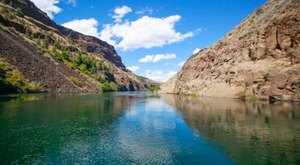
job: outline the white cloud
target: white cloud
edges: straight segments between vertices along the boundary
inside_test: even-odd
[[[162,18],[157,18],[153,17],[145,16],[134,21],[126,21],[123,23],[107,24],[103,26],[103,30],[100,33],[100,38],[110,43],[115,43],[117,47],[122,49],[126,51],[127,50],[132,50],[140,48],[145,48],[160,47],[169,44],[182,41],[190,37],[194,36],[194,32],[188,32],[184,34],[178,32],[174,29],[175,23],[179,21],[182,18],[178,15],[173,15],[168,17]],[[113,37],[121,39],[119,43],[112,39]]]
[[[130,7],[126,6],[122,6],[120,7],[116,7],[114,10],[114,15],[111,17],[115,19],[115,22],[119,23],[122,22],[122,18],[128,13],[132,12],[132,9]]]
[[[53,15],[58,13],[62,11],[63,10],[56,5],[61,1],[64,1],[65,3],[70,4],[74,6],[76,6],[76,0],[31,0],[37,7],[43,11],[52,19],[53,19]]]
[[[186,61],[182,61],[178,63],[177,66],[182,67]]]
[[[110,44],[114,46],[114,47],[118,47],[117,46],[116,40],[115,42],[112,38],[111,40],[112,35],[110,29],[109,24],[107,24],[103,26],[103,30],[100,32],[99,36],[101,40],[105,41]],[[107,26],[109,27],[106,27]]]
[[[147,55],[139,60],[139,62],[143,63],[152,62],[157,62],[161,60],[167,60],[176,58],[176,54],[157,54],[155,55]]]
[[[146,56],[138,60],[140,61],[137,62],[143,63],[152,62],[154,57],[152,56],[154,55],[146,55]]]
[[[146,70],[145,77],[146,77],[153,80],[161,82],[166,82],[166,81],[177,73],[176,71],[168,71],[164,72],[160,70]]]
[[[140,67],[138,66],[130,66],[126,68],[130,70],[133,72],[134,72],[140,69]]]
[[[146,8],[143,8],[136,12],[136,14],[141,15],[146,15],[147,14],[152,15],[153,11],[153,9],[148,7],[144,7]]]
[[[76,0],[64,0],[65,2],[74,6],[76,6]]]
[[[201,49],[200,48],[196,48],[193,52],[193,54],[198,53]]]
[[[91,19],[87,19],[73,20],[69,22],[67,22],[61,25],[63,26],[79,32],[84,34],[87,35],[98,37],[99,37],[99,33],[97,32],[97,28],[98,24],[97,20],[93,18],[89,18]]]
[[[37,7],[43,11],[52,19],[53,19],[53,14],[56,14],[62,11],[62,9],[56,6],[59,2],[59,0],[31,0]]]

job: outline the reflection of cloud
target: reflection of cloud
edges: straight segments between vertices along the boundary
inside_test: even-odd
[[[174,110],[167,104],[162,100],[160,99],[147,99],[146,102],[146,111],[151,111],[160,112],[165,111],[170,112]]]
[[[176,124],[173,122],[164,121],[162,120],[154,119],[153,122],[153,127],[156,129],[174,129],[176,128]]]
[[[126,110],[126,115],[120,120],[119,125],[117,129],[116,142],[121,153],[126,153],[127,159],[133,160],[137,164],[175,164],[174,160],[173,155],[178,153],[180,151],[178,139],[174,136],[170,137],[166,137],[163,133],[170,132],[175,132],[177,120],[173,120],[175,116],[176,112],[171,110],[170,106],[160,99],[158,98],[148,98],[138,98],[135,105],[130,107],[127,112]]]
[[[151,143],[151,145],[150,145],[146,143],[150,141],[154,138],[150,136],[144,137],[144,136],[138,139],[137,140],[137,135],[133,136],[129,136],[123,137],[122,133],[119,138],[119,144],[121,144],[122,150],[126,150],[124,152],[129,156],[132,161],[133,159],[135,163],[140,164],[174,164],[173,160],[172,159],[172,152],[168,146],[163,146],[159,144],[161,143]]]
[[[126,114],[127,116],[131,117],[135,117],[137,115],[137,111],[135,110],[128,110]]]

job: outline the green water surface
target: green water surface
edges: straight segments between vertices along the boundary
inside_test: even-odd
[[[68,95],[41,94],[35,95],[8,95],[0,96],[0,164],[112,164],[236,164],[300,164],[300,105],[295,103],[283,103],[271,104],[262,102],[258,103],[226,99],[205,99],[173,95],[166,95],[156,96],[143,92],[125,92],[120,93],[108,93],[100,95],[82,95],[78,94]]]

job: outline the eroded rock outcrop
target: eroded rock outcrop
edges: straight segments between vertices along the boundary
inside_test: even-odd
[[[161,93],[172,93],[193,95],[211,97],[225,97],[254,99],[279,100],[300,101],[300,4],[300,0],[270,0],[264,5],[249,16],[239,25],[217,42],[208,48],[201,51],[191,56],[188,61],[184,64],[182,70],[166,83],[161,86]]]

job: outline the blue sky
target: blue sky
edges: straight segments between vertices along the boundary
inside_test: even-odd
[[[120,0],[32,0],[37,6],[48,14],[57,23],[83,33],[97,37],[114,45],[124,64],[135,73],[158,81],[165,81],[181,69],[181,65],[192,55],[194,51],[210,46],[228,32],[267,0],[253,0],[249,1],[233,0],[139,0],[132,0],[128,1]]]

